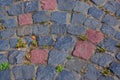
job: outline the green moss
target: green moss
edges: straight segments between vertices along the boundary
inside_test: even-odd
[[[104,69],[101,71],[102,75],[107,76],[111,75],[111,73],[109,69]]]
[[[67,58],[67,60],[71,60],[73,58],[69,55],[65,58]]]
[[[25,48],[26,47],[26,43],[23,42],[22,38],[19,38],[18,41],[17,45],[16,43],[16,48]]]
[[[0,64],[0,72],[2,70],[6,70],[10,68],[10,64],[8,62],[4,62]]]
[[[33,40],[32,43],[33,46],[38,46],[38,44],[36,40]]]
[[[56,67],[56,71],[59,73],[62,72],[63,68],[64,69],[63,65],[59,65]]]
[[[86,35],[81,35],[79,38],[83,41],[87,41],[88,39]]]
[[[106,52],[107,50],[105,48],[101,47],[97,47],[97,52],[102,53]]]

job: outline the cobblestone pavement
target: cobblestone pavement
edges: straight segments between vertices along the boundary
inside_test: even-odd
[[[120,80],[120,0],[0,0],[0,80]]]

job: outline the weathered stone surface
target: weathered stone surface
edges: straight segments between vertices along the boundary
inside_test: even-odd
[[[113,57],[107,54],[103,53],[98,53],[94,54],[91,58],[91,61],[94,63],[104,67],[108,66],[113,60]]]
[[[88,14],[89,14],[93,16],[95,18],[99,19],[106,13],[101,10],[95,7],[91,7],[90,9],[89,7]]]
[[[115,29],[108,25],[104,24],[103,24],[101,28],[101,30],[105,35],[110,36],[114,36],[116,32]]]
[[[57,1],[55,0],[50,1],[52,0],[40,0],[41,4],[41,8],[44,10],[54,10],[55,9],[57,5]]]
[[[38,11],[38,5],[39,1],[35,0],[37,1],[28,1],[24,2],[24,11],[25,13],[29,12]]]
[[[102,4],[108,0],[90,0],[97,5],[104,5]]]
[[[120,9],[116,12],[116,16],[120,17]]]
[[[25,37],[25,39],[24,37],[25,41],[29,47],[32,43],[32,38],[30,37]]]
[[[120,51],[116,56],[117,59],[120,60]]]
[[[35,12],[33,15],[33,19],[34,23],[45,22],[50,20],[50,13],[47,11],[37,11],[39,12]]]
[[[23,26],[21,25],[33,24],[32,17],[33,16],[29,13],[25,14],[23,14],[18,16],[19,25],[20,25]]]
[[[112,65],[111,63],[110,68],[113,72],[115,74],[120,78],[120,63],[116,62],[112,62]]]
[[[13,69],[12,70],[15,77],[15,80],[32,80],[34,76],[35,70],[33,65],[27,66],[29,65],[23,65],[21,66],[17,66],[13,67]]]
[[[100,80],[116,80],[114,78],[109,76],[105,77],[106,76],[101,76],[97,79]]]
[[[97,80],[97,78],[101,75],[100,72],[101,71],[99,71],[93,66],[89,64],[86,66],[87,71],[86,72],[83,76],[84,77],[89,80]]]
[[[58,23],[65,24],[66,22],[67,13],[65,12],[59,12],[55,11],[57,12],[53,12],[51,16],[51,20]]]
[[[7,29],[12,28],[16,28],[17,26],[17,21],[13,18],[9,18],[11,19],[5,19],[3,20],[3,24]],[[11,23],[12,23],[12,24],[11,25]]]
[[[8,50],[9,48],[9,41],[7,40],[0,40],[0,51],[4,50]]]
[[[23,59],[25,56],[26,52],[19,50],[12,50],[8,52],[8,59],[10,64],[21,64]]]
[[[54,45],[54,41],[52,37],[50,36],[39,36],[37,40],[38,40],[38,45],[40,46],[44,46],[48,45],[49,46],[53,46]]]
[[[72,15],[71,22],[72,24],[77,25],[83,24],[84,20],[85,22],[86,16],[83,14],[73,13]]]
[[[13,5],[12,5],[8,11],[8,14],[11,16],[16,16],[22,14],[22,3],[17,4]]]
[[[4,71],[0,71],[0,80],[13,80],[11,79],[10,70],[6,70]]]
[[[0,5],[3,6],[8,6],[12,4],[14,0],[0,0]]]
[[[66,11],[72,11],[73,7],[74,9],[75,4],[75,0],[58,0],[58,9]]]
[[[86,33],[88,40],[89,40],[93,43],[97,44],[101,42],[99,41],[102,41],[104,38],[103,32],[102,34],[100,31],[98,31],[90,29],[88,29]]]
[[[32,26],[26,26],[24,27],[18,27],[17,29],[17,33],[16,31],[17,36],[27,36],[32,34]]]
[[[116,39],[120,40],[120,32],[116,32],[115,37]]]
[[[72,50],[73,46],[74,48],[75,43],[75,39],[70,36],[61,36],[60,38],[59,36],[55,45],[55,48],[59,50],[68,51]]]
[[[65,62],[67,54],[65,52],[56,50],[52,50],[49,52],[48,63],[48,64],[52,65],[56,65],[63,64]]]
[[[48,54],[48,50],[37,49],[33,49],[35,50],[32,50],[30,54],[31,56],[31,62],[37,64],[46,64],[47,62]]]
[[[55,24],[51,26],[51,30],[50,33],[53,34],[62,35],[66,33],[67,29],[67,25],[65,24]]]
[[[32,32],[33,34],[38,35],[45,35],[49,34],[49,27],[47,26],[42,26],[44,25],[36,26],[38,25],[34,26],[33,25]]]
[[[5,30],[1,30],[0,33],[0,38],[5,39],[9,38],[13,36],[14,36],[15,32],[15,30],[11,29],[7,29]]]
[[[46,65],[48,66],[42,66],[38,67],[37,72],[37,80],[54,80],[56,71],[55,67],[50,65]]]
[[[91,7],[87,4],[87,3],[79,1],[76,1],[75,8],[74,6],[74,11],[78,12],[87,13],[89,8]]]
[[[58,75],[56,80],[78,80],[79,78],[78,79],[78,74],[72,72],[70,71],[64,70]],[[68,78],[68,76],[69,76],[69,77]]]
[[[71,71],[75,71],[79,73],[81,71],[84,66],[86,66],[87,63],[84,61],[77,58],[73,58],[73,59],[67,61],[66,65],[64,66]]]
[[[16,43],[17,45],[18,39],[16,38],[11,38],[10,41],[10,48],[16,48]]]
[[[100,22],[99,20],[93,18],[89,18],[89,17],[84,21],[84,25],[85,25],[89,28],[95,29],[99,28],[101,23]]]
[[[84,26],[82,25],[77,26],[71,25],[70,25],[66,28],[68,28],[67,31],[69,33],[73,35],[78,35],[76,36],[80,35],[85,34],[86,30]]]
[[[102,20],[103,23],[113,26],[116,26],[118,24],[118,20],[114,17],[109,15],[108,13],[106,16],[105,14],[105,16]]]
[[[117,51],[117,47],[116,46],[118,43],[119,42],[110,38],[106,38],[101,42],[100,42],[99,46],[100,46],[106,49],[107,51],[112,52],[116,52]]]
[[[7,58],[4,54],[0,54],[0,63],[4,62],[8,62]]]
[[[86,60],[90,60],[89,59],[92,55],[94,53],[95,47],[92,43],[85,41],[78,41],[76,44],[75,51],[74,49],[73,55],[84,59]]]

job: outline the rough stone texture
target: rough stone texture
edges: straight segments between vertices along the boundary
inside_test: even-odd
[[[32,26],[27,26],[23,27],[18,27],[17,29],[17,33],[16,31],[17,35],[18,36],[27,36],[32,34]]]
[[[86,67],[86,62],[81,60],[77,58],[74,58],[68,61],[67,62],[65,66],[65,67],[71,71],[75,71],[79,73],[82,69],[85,65]]]
[[[59,12],[55,11],[57,12],[53,12],[51,16],[51,20],[55,22],[63,24],[67,22],[66,21],[67,13],[65,12]]]
[[[120,79],[120,63],[116,62],[112,62],[112,64],[110,66],[110,70],[114,71],[112,72],[115,73]]]
[[[54,10],[56,8],[57,4],[56,0],[51,0],[53,1],[49,0],[40,0],[41,4],[41,8],[44,10]]]
[[[4,50],[8,50],[9,48],[9,41],[7,40],[0,40],[0,51]]]
[[[33,25],[32,32],[33,34],[38,35],[45,35],[49,34],[49,27],[47,26],[42,26],[44,25],[36,26],[38,25],[34,26]]]
[[[97,79],[100,80],[116,80],[114,78],[109,76],[105,77],[106,76],[101,76]]]
[[[34,71],[34,66],[33,65],[27,66],[29,65],[23,65],[21,66],[16,66],[12,68],[14,69],[12,69],[14,76],[15,74],[15,79],[18,80],[32,80],[34,76],[35,70]]]
[[[0,0],[0,5],[3,6],[8,6],[12,4],[14,0]]]
[[[105,35],[110,36],[114,36],[116,32],[115,29],[108,25],[104,24],[103,24],[101,28],[101,30]]]
[[[44,46],[48,45],[49,46],[53,46],[54,45],[54,41],[51,36],[39,36],[38,39],[38,45],[40,46]]]
[[[87,13],[89,8],[91,7],[86,3],[80,1],[76,1],[76,4],[74,8],[74,11],[78,12]]]
[[[115,1],[108,1],[104,6],[104,8],[111,12],[115,12],[114,13],[119,9],[120,9],[120,3]]]
[[[120,60],[120,51],[116,56],[117,59]]]
[[[48,64],[52,65],[56,65],[63,64],[65,62],[67,54],[65,52],[56,50],[53,50],[49,52],[48,63]]]
[[[71,23],[77,25],[83,24],[84,20],[85,22],[86,16],[83,14],[73,13],[72,16]]]
[[[120,32],[118,32],[115,34],[115,38],[119,40],[120,40]]]
[[[51,32],[49,33],[54,34],[61,35],[66,34],[67,29],[67,25],[65,24],[55,24],[51,26]]]
[[[98,53],[94,54],[91,58],[91,61],[94,63],[104,67],[108,66],[113,60],[113,57],[105,53]]]
[[[57,80],[76,80],[80,79],[75,76],[79,76],[77,74],[70,71],[64,70],[58,75]],[[68,76],[69,76],[69,77],[68,78]]]
[[[54,80],[56,72],[56,70],[54,66],[48,65],[46,66],[42,66],[38,67],[37,72],[37,80]]]
[[[74,9],[75,4],[75,0],[58,0],[58,9],[65,11],[72,11],[73,7]]]
[[[18,27],[17,26],[17,21],[13,18],[9,18],[11,19],[5,19],[3,20],[3,24],[7,29],[12,28]],[[11,25],[11,23],[12,23],[12,24]]]
[[[10,70],[3,70],[5,71],[0,71],[0,80],[11,80]]]
[[[85,67],[87,68],[87,72],[82,76],[89,80],[97,80],[97,78],[101,75],[100,72],[101,71],[99,71],[93,66],[89,64]]]
[[[24,2],[24,11],[25,13],[30,12],[37,11],[38,9],[38,5],[39,1],[35,0],[37,1],[28,1]]]
[[[10,48],[16,48],[16,43],[17,45],[18,39],[16,38],[11,38],[9,42],[10,44]]]
[[[33,49],[35,50],[32,50],[30,54],[31,56],[31,62],[37,64],[46,64],[48,56],[48,50],[37,49]]]
[[[0,38],[5,39],[9,38],[13,36],[14,36],[15,32],[15,30],[11,29],[7,29],[5,30],[1,30],[0,33]]]
[[[73,55],[84,59],[86,60],[90,60],[89,59],[94,52],[95,48],[95,47],[92,43],[85,41],[78,41],[76,44],[75,51],[74,49]]]
[[[99,28],[100,25],[100,21],[96,20],[98,19],[90,18],[89,17],[85,20],[84,25],[85,25],[89,28],[95,29]]]
[[[19,25],[20,25],[23,26],[21,25],[33,24],[32,17],[33,16],[29,13],[25,14],[23,14],[18,16]]]
[[[22,14],[22,3],[18,3],[20,4],[12,5],[8,11],[8,14],[11,16],[16,16]]]
[[[88,29],[86,33],[88,40],[89,40],[93,43],[97,44],[101,42],[99,41],[102,41],[104,39],[104,35],[99,31],[94,30],[90,29]]]
[[[70,36],[64,36],[62,37],[58,37],[57,41],[55,45],[55,48],[60,50],[67,51],[72,50],[72,48],[73,48],[75,44],[75,40]]]
[[[90,0],[97,5],[103,5],[104,2],[108,0]]]
[[[105,14],[105,16],[102,20],[103,23],[113,26],[116,26],[118,24],[118,20],[114,17],[107,14],[106,16]]]
[[[120,9],[116,12],[116,16],[120,17]]]
[[[19,50],[10,50],[8,53],[8,59],[10,64],[21,64],[23,59],[25,56],[26,52]]]
[[[95,18],[99,19],[106,13],[104,12],[98,8],[94,7],[90,7],[92,8],[89,8],[88,13],[89,14],[93,16]]]
[[[24,39],[28,46],[30,46],[32,44],[32,40],[31,37],[25,37]]]
[[[116,52],[117,51],[117,47],[116,46],[118,43],[119,42],[110,38],[106,38],[98,45],[106,49],[107,51],[112,52]]]
[[[69,24],[67,31],[69,33],[73,35],[80,35],[85,34],[86,30],[83,25],[78,26],[70,25]]]
[[[33,14],[33,19],[34,23],[43,22],[49,21],[50,19],[50,13],[47,11],[39,11]]]
[[[0,63],[4,62],[8,62],[7,58],[4,54],[0,54]]]

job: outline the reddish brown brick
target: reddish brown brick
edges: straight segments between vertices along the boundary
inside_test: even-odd
[[[32,17],[33,16],[29,13],[25,14],[23,14],[18,16],[19,25],[22,25],[33,24]]]
[[[104,34],[99,31],[94,30],[90,29],[88,29],[86,33],[88,38],[88,40],[89,40],[93,43],[97,44],[104,39]]]
[[[48,54],[48,50],[39,49],[35,49],[31,51],[31,62],[37,64],[46,64],[47,62]]]
[[[76,45],[75,49],[73,53],[73,55],[84,59],[87,60],[89,59],[94,52],[95,51],[95,47],[91,42],[85,41],[78,41]]]
[[[41,4],[41,8],[44,10],[54,10],[55,9],[57,4],[56,0],[51,0],[53,1],[49,0],[40,0]]]

